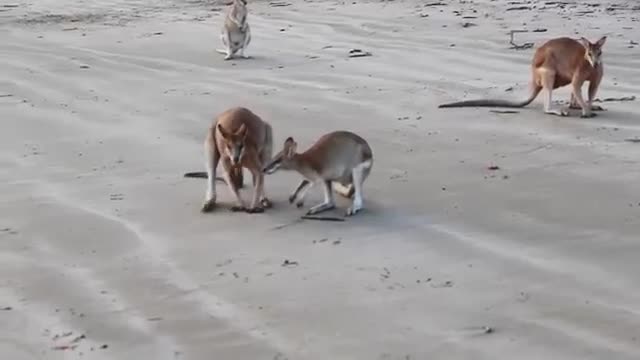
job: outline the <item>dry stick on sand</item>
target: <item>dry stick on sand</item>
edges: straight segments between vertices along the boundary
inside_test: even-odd
[[[206,172],[188,172],[184,174],[183,177],[188,178],[207,178],[207,176]],[[221,177],[216,177],[216,181],[223,182],[227,182]]]
[[[490,110],[490,112],[500,114],[514,114],[519,113],[519,111],[511,110]]]
[[[514,34],[517,33],[524,33],[529,31],[527,30],[511,30],[510,33],[510,44],[512,45],[511,49],[520,50],[528,49],[533,47],[534,43],[528,42],[524,43],[520,45],[515,43],[514,40]]]
[[[601,99],[595,99],[594,102],[615,102],[634,101],[636,98],[636,96],[627,96],[625,97],[621,97],[617,98],[613,97]]]
[[[329,221],[341,222],[345,221],[345,219],[340,217],[318,216],[306,215],[304,215],[300,217],[302,218],[300,219],[310,220]]]

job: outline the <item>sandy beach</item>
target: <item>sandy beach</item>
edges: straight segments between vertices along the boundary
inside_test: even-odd
[[[55,359],[361,360],[640,359],[640,142],[640,100],[628,100],[640,94],[640,9],[635,1],[294,1],[250,1],[249,8],[253,40],[246,52],[253,59],[223,61],[219,34],[226,6],[214,1],[182,0],[3,0],[0,6],[0,358],[10,360]],[[261,215],[229,212],[233,198],[224,184],[218,184],[219,209],[209,214],[200,213],[206,181],[183,178],[185,171],[203,171],[202,142],[215,115],[232,106],[247,106],[273,125],[276,152],[289,135],[305,150],[322,134],[335,130],[352,130],[369,141],[376,161],[364,188],[366,210],[343,222],[301,221],[305,209],[323,199],[319,186],[310,191],[303,210],[286,202],[300,178],[296,173],[279,172],[266,178],[266,191],[275,206]],[[605,74],[598,97],[606,111],[591,119],[580,118],[577,109],[564,118],[542,114],[542,96],[516,113],[496,113],[487,108],[437,109],[439,103],[489,96],[517,100],[526,98],[534,47],[555,36],[586,37],[593,41],[605,35]],[[341,216],[350,203],[340,197],[333,216]],[[554,92],[554,100],[567,102],[569,87]],[[349,58],[350,48],[371,52],[371,56]],[[508,43],[510,30],[528,30],[514,35],[520,51]],[[242,194],[249,200],[250,186]]]

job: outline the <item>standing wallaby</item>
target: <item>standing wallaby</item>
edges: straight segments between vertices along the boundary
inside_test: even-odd
[[[226,54],[224,59],[227,60],[232,59],[236,52],[240,51],[240,56],[244,58],[248,58],[244,53],[251,40],[251,30],[247,19],[248,15],[247,4],[246,0],[233,0],[230,10],[226,14],[220,37],[225,48],[226,49],[216,49],[217,52]]]
[[[306,192],[314,183],[320,183],[324,191],[324,202],[309,209],[307,215],[315,214],[335,208],[332,190],[332,182],[336,192],[346,197],[354,197],[352,205],[346,212],[347,217],[353,215],[363,208],[363,202],[362,187],[371,170],[373,162],[373,156],[371,148],[365,140],[352,132],[342,131],[337,131],[326,134],[316,141],[309,149],[302,153],[296,153],[297,144],[291,136],[285,140],[283,150],[276,154],[264,168],[264,173],[271,174],[279,169],[288,170],[294,170],[301,174],[304,178],[289,198],[290,203],[296,203],[297,208],[302,206]]]
[[[582,117],[591,117],[596,115],[592,111],[602,111],[602,107],[592,105],[603,75],[602,48],[606,40],[606,36],[602,36],[595,44],[584,38],[577,40],[566,37],[557,38],[548,41],[536,50],[532,62],[532,77],[530,97],[526,100],[521,102],[514,102],[503,100],[492,100],[484,99],[464,101],[440,105],[439,108],[462,107],[501,107],[516,108],[523,107],[531,103],[544,88],[546,92],[544,107],[545,113],[563,116],[568,115],[568,111],[564,109],[552,109],[552,90],[571,84],[572,92],[570,103],[570,109],[582,109]],[[588,98],[586,103],[582,95],[582,85],[589,81]]]
[[[266,197],[264,190],[264,175],[262,171],[263,165],[270,160],[272,153],[272,127],[247,108],[237,107],[227,110],[218,116],[207,133],[204,145],[205,149],[207,188],[202,211],[209,212],[215,207],[216,199],[216,171],[218,163],[222,160],[224,180],[237,201],[237,205],[232,207],[232,211],[245,211],[251,213],[259,213],[272,206],[270,202]],[[242,185],[242,167],[249,169],[253,176],[254,192],[250,207],[246,207],[239,193],[239,189]],[[206,177],[201,172],[186,173],[185,177]]]

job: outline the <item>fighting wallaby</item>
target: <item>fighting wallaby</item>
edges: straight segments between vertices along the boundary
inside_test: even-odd
[[[198,172],[186,173],[185,177],[207,177],[207,187],[202,212],[209,212],[215,207],[216,199],[216,169],[221,159],[223,167],[223,178],[237,201],[237,205],[232,207],[232,211],[245,211],[251,213],[260,213],[272,205],[265,195],[263,167],[271,158],[272,152],[272,126],[248,109],[243,107],[236,107],[227,110],[219,115],[209,129],[205,141],[206,175]],[[250,207],[246,207],[239,193],[239,188],[243,185],[242,168],[248,168],[252,174],[254,189],[253,199]]]
[[[279,169],[288,170],[294,170],[301,174],[304,178],[289,197],[289,203],[295,203],[298,208],[303,205],[305,193],[316,183],[320,183],[324,191],[324,202],[309,209],[307,214],[312,215],[335,208],[332,190],[332,183],[337,193],[346,197],[353,197],[352,206],[347,210],[346,215],[351,216],[363,209],[363,200],[362,187],[371,170],[373,163],[373,156],[371,148],[365,140],[352,132],[344,131],[337,131],[326,134],[318,139],[309,149],[302,153],[296,153],[297,144],[291,136],[285,140],[283,150],[276,154],[264,168],[264,173],[271,174]]]
[[[224,59],[227,60],[232,59],[236,52],[240,51],[240,56],[244,58],[248,58],[244,53],[251,40],[251,32],[247,17],[248,17],[247,2],[246,0],[234,0],[229,10],[226,14],[220,37],[226,49],[216,49],[217,52],[226,54]]]
[[[528,99],[521,102],[514,102],[503,100],[491,100],[485,99],[464,101],[439,105],[439,108],[462,107],[509,107],[514,108],[523,107],[531,103],[544,88],[546,95],[544,101],[544,113],[562,116],[567,116],[569,112],[565,109],[552,109],[552,90],[571,84],[572,92],[570,103],[570,109],[582,109],[582,117],[591,117],[596,115],[591,111],[602,111],[602,107],[592,104],[603,76],[602,48],[606,41],[606,36],[602,36],[596,43],[592,43],[584,37],[579,40],[563,37],[550,40],[545,43],[535,51],[531,67],[532,71],[531,91]],[[589,82],[587,102],[582,95],[582,84]]]

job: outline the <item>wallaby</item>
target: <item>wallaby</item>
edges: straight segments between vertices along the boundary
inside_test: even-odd
[[[196,172],[186,173],[185,177],[194,177],[207,178],[207,187],[202,212],[209,212],[214,209],[216,201],[216,171],[219,161],[222,160],[223,170],[223,178],[237,201],[237,205],[232,207],[232,211],[245,211],[251,213],[260,213],[272,205],[265,195],[263,167],[270,159],[272,154],[272,126],[245,107],[236,107],[227,110],[218,116],[209,130],[204,143],[206,163],[206,173]],[[239,193],[239,189],[243,184],[242,167],[249,169],[253,176],[254,194],[250,207],[246,207]]]
[[[569,112],[565,109],[552,109],[552,90],[571,84],[573,88],[569,107],[573,109],[582,109],[582,117],[591,117],[596,115],[591,111],[603,111],[602,107],[592,104],[603,76],[602,48],[606,41],[606,36],[602,36],[596,43],[592,43],[584,37],[579,40],[572,39],[567,37],[556,38],[548,41],[536,50],[532,62],[532,80],[530,85],[531,89],[529,98],[521,102],[515,102],[503,100],[491,100],[485,99],[464,101],[439,105],[439,108],[462,107],[499,107],[516,108],[523,107],[531,103],[543,89],[547,92],[544,101],[544,113],[562,116],[567,116]],[[588,99],[586,103],[582,95],[582,85],[587,81],[589,82],[588,93]]]
[[[226,54],[224,60],[232,59],[235,54],[240,50],[240,56],[244,58],[248,58],[244,53],[251,40],[251,33],[249,24],[247,19],[248,15],[247,4],[247,0],[234,0],[229,10],[226,14],[220,37],[225,48],[226,49],[216,49],[217,52]]]
[[[324,202],[309,209],[307,215],[317,214],[335,208],[332,190],[332,183],[337,193],[348,198],[353,197],[352,206],[345,212],[348,217],[363,209],[363,184],[370,172],[373,164],[373,156],[371,148],[365,140],[352,132],[344,131],[335,131],[327,134],[319,138],[309,149],[302,153],[296,153],[297,144],[291,136],[285,140],[283,150],[276,154],[264,168],[264,173],[271,174],[280,169],[287,170],[294,170],[301,174],[304,178],[289,197],[289,203],[296,203],[297,208],[303,206],[305,193],[316,183],[320,183],[324,191]]]

